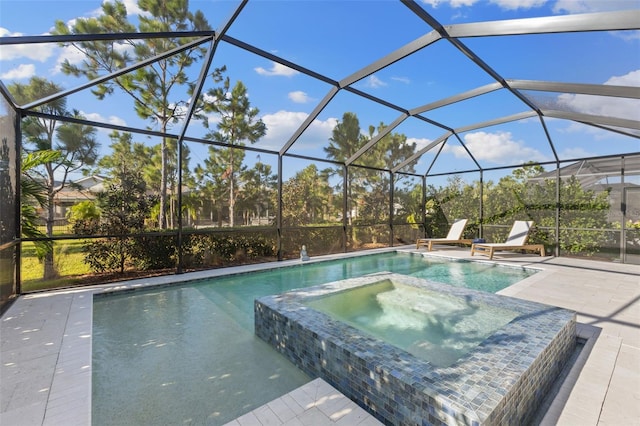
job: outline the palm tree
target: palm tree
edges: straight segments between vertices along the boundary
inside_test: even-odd
[[[29,238],[47,238],[46,234],[38,229],[37,224],[37,207],[47,209],[49,201],[46,188],[42,183],[35,179],[33,179],[29,173],[32,169],[42,166],[48,163],[59,161],[61,154],[59,151],[51,150],[44,150],[28,153],[23,153],[21,161],[21,178],[20,182],[21,198],[21,229],[22,237]],[[47,254],[52,252],[52,240],[42,240],[34,242],[37,257],[41,260],[45,258]]]
[[[45,118],[34,116],[26,116],[22,122],[23,147],[26,152],[35,152],[55,149],[59,152],[54,161],[42,163],[29,169],[28,173],[46,189],[48,200],[46,204],[46,216],[47,236],[52,238],[55,213],[53,203],[56,194],[69,184],[70,175],[81,170],[86,166],[93,164],[97,157],[99,145],[95,137],[96,129],[91,126],[75,123],[59,123],[57,119]],[[25,104],[59,92],[63,89],[56,84],[40,77],[32,77],[28,84],[15,83],[8,87],[10,91],[19,103]],[[69,111],[66,107],[66,99],[57,99],[46,104],[37,107],[37,111],[61,117],[72,117],[78,119],[85,118],[77,111]],[[44,268],[44,279],[56,278],[57,274],[54,265],[53,252],[49,251],[45,259]]]

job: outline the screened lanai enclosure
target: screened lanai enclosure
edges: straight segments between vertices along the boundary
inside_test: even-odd
[[[494,2],[466,6],[451,2],[418,1],[302,2],[207,2],[203,1],[101,2],[70,15],[31,19],[38,2],[11,3],[11,16],[3,9],[1,70],[0,229],[1,295],[3,305],[16,294],[150,274],[171,274],[200,269],[297,258],[304,244],[310,256],[410,244],[425,236],[443,236],[455,218],[469,218],[465,237],[502,242],[514,220],[534,220],[530,242],[545,245],[548,255],[588,257],[598,261],[640,263],[640,6],[635,0],[616,2],[547,2],[540,5]],[[18,30],[15,15],[21,14],[32,29]]]

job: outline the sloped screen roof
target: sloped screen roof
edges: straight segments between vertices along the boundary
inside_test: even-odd
[[[152,64],[154,59],[141,63],[115,64],[111,72],[82,79],[59,72],[64,58],[73,64],[83,59],[73,45],[96,37],[127,49],[127,41],[136,38],[155,40],[183,35],[190,43],[181,49],[199,46],[209,50],[192,68],[193,89],[203,94],[215,84],[205,77],[213,68],[225,66],[230,80],[245,82],[253,106],[258,107],[268,133],[251,147],[260,152],[324,159],[333,129],[347,111],[356,114],[369,142],[345,160],[345,164],[366,165],[366,151],[390,133],[399,133],[416,146],[415,155],[383,166],[387,170],[420,174],[467,171],[522,165],[527,162],[553,163],[605,156],[640,153],[640,8],[637,1],[587,2],[511,2],[453,2],[429,0],[425,1],[212,2],[192,1],[189,9],[202,11],[213,31],[148,33],[48,35],[56,19],[71,25],[74,19],[100,16],[100,2],[4,2],[0,16],[3,31],[0,75],[5,96],[9,97],[6,87],[35,75],[48,78],[64,89],[58,93],[20,107],[30,111],[54,99],[66,99],[69,106],[80,109],[87,119],[117,130],[141,130],[157,136],[159,130],[134,115],[131,100],[117,94],[100,103],[91,93],[97,84]],[[189,117],[170,124],[168,132],[177,138],[200,141],[206,132],[199,120]],[[184,88],[175,90],[168,101],[190,114],[190,93]],[[133,2],[125,2],[129,19],[135,21],[141,12]],[[34,18],[33,9],[53,7],[52,14],[40,13]],[[168,50],[155,57],[169,57],[174,51]]]

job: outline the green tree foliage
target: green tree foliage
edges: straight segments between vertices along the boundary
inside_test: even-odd
[[[359,174],[364,175],[364,193],[360,194],[359,201],[360,205],[358,223],[383,223],[388,220],[390,212],[389,208],[391,187],[391,175],[385,171],[362,170]],[[408,142],[404,134],[390,132],[381,138],[355,162],[362,165],[382,169],[389,169],[406,160],[415,153],[416,144]],[[402,191],[409,189],[404,186],[406,175],[395,173],[393,181],[396,199],[402,198]],[[370,126],[368,140],[374,139],[375,135],[384,132],[387,126],[381,122],[377,128]],[[411,174],[414,170],[412,164],[403,171]]]
[[[195,81],[186,71],[204,57],[205,47],[196,47],[184,51],[98,85],[93,92],[100,100],[118,89],[132,98],[135,110],[139,117],[149,121],[163,133],[184,118]],[[121,0],[102,3],[102,14],[96,17],[77,19],[71,29],[63,21],[56,21],[55,34],[85,34],[141,32],[163,32],[169,35],[173,32],[211,30],[202,11],[191,13],[188,0],[139,0],[138,5],[144,13],[138,16],[138,28],[129,22],[125,5]],[[103,73],[111,73],[140,61],[148,59],[193,41],[190,37],[167,37],[144,40],[100,41],[87,41],[71,43],[86,58],[78,65],[65,60],[62,64],[62,71],[67,74],[86,77],[91,80]],[[158,224],[163,229],[167,226],[168,196],[172,184],[170,167],[177,165],[177,149],[175,139],[163,138],[158,149],[160,168],[159,208]],[[224,68],[212,70],[210,77],[218,83]]]
[[[416,147],[416,142],[408,142],[406,135],[399,133],[390,132],[381,138],[355,162],[355,163],[371,167],[390,169],[406,160],[415,153]],[[387,127],[384,123],[380,123],[377,128],[373,126],[369,126],[369,133],[366,139],[368,141],[374,138],[376,134],[382,133]],[[414,166],[410,165],[403,170],[408,174],[414,172]]]
[[[441,237],[446,235],[450,225],[455,219],[466,218],[470,220],[465,230],[465,236],[470,238],[477,236],[477,230],[479,226],[480,208],[480,182],[474,182],[471,184],[464,182],[460,176],[452,176],[447,179],[448,186],[437,188],[432,185],[427,185],[426,198],[426,222],[425,227],[428,235],[435,237]],[[485,197],[485,204],[488,198]]]
[[[70,175],[84,170],[95,162],[99,145],[95,137],[96,130],[94,127],[73,123],[59,123],[58,120],[29,116],[24,119],[22,127],[23,137],[23,148],[28,152],[55,150],[60,154],[48,162],[33,167],[26,172],[23,177],[41,185],[46,194],[47,199],[46,208],[46,235],[52,238],[55,215],[54,206],[54,199],[57,194],[69,185]],[[27,85],[16,83],[8,87],[18,103],[24,104],[59,92],[63,89],[54,83],[38,77],[32,77]],[[68,116],[79,119],[85,118],[77,111],[67,111],[65,99],[59,99],[36,108],[41,112],[61,116]],[[44,266],[44,279],[51,279],[57,276],[53,259],[53,251],[49,251],[45,257]]]
[[[355,113],[348,112],[343,114],[342,121],[337,123],[332,132],[332,136],[329,140],[329,146],[324,148],[327,157],[341,163],[345,163],[349,159],[361,148],[366,144],[367,138],[361,132],[359,121]],[[364,190],[363,184],[364,180],[363,176],[358,175],[359,169],[355,169],[350,170],[347,178],[347,199],[350,201]],[[341,178],[343,174],[342,168],[338,168],[333,172]],[[352,215],[349,211],[348,218],[348,224],[352,223]],[[336,188],[339,192],[343,185],[339,184]]]
[[[389,173],[376,170],[361,169],[356,173],[363,177],[361,185],[361,192],[357,194],[356,199],[352,200],[355,207],[353,224],[374,224],[387,223],[389,218],[390,210],[390,182]]]
[[[108,135],[111,140],[110,149],[111,154],[101,157],[97,163],[97,173],[111,175],[116,175],[128,170],[136,170],[141,171],[144,179],[149,187],[153,180],[159,176],[155,175],[156,168],[152,161],[153,149],[139,142],[134,142],[131,133],[121,133],[115,130]]]
[[[147,195],[147,187],[140,171],[123,170],[109,182],[104,192],[98,194],[97,205],[101,212],[101,220],[98,231],[101,235],[108,235],[112,237],[96,240],[92,240],[85,244],[86,255],[85,260],[95,272],[124,272],[127,266],[135,260],[139,253],[139,248],[136,244],[135,234],[139,234],[145,230],[145,223],[153,205],[156,201],[155,197]]]
[[[90,200],[86,200],[77,203],[70,207],[67,212],[66,217],[75,234],[82,235],[89,235],[95,233],[98,229],[100,217],[100,211],[94,202]]]
[[[421,211],[422,201],[422,184],[414,181],[405,180],[405,186],[402,187],[396,186],[394,190],[393,206],[394,210],[393,223],[398,224],[411,224],[411,229],[419,229],[418,223],[422,223],[423,216]]]
[[[258,118],[259,110],[251,106],[245,85],[239,80],[232,89],[229,78],[226,78],[222,87],[209,90],[206,99],[211,99],[204,104],[204,111],[214,113],[220,117],[215,131],[211,131],[206,134],[205,138],[228,146],[228,148],[209,147],[210,156],[203,167],[197,169],[196,175],[204,177],[222,187],[213,192],[224,193],[228,198],[229,226],[234,227],[236,197],[237,198],[241,188],[238,181],[241,174],[247,170],[243,165],[245,150],[235,148],[245,146],[247,142],[253,144],[266,134],[266,127],[262,120]]]
[[[574,175],[568,179],[562,180],[561,191],[560,222],[560,249],[571,254],[580,254],[591,255],[599,251],[601,246],[606,239],[606,232],[601,230],[609,225],[607,216],[610,209],[609,195],[608,191],[597,193],[592,190],[583,188],[578,179]],[[549,226],[553,223],[548,216],[546,220],[541,219],[540,223]],[[545,186],[551,186],[551,179]],[[546,191],[551,194],[551,187]]]
[[[270,203],[270,200],[276,192],[277,186],[277,175],[272,173],[271,166],[260,161],[260,156],[258,156],[258,160],[254,167],[245,171],[242,176],[242,180],[244,183],[241,194],[241,204],[243,208],[244,225],[249,225],[250,217],[253,213],[257,217],[259,225],[263,223],[262,218],[264,214],[268,222],[269,206],[276,206],[277,204]]]
[[[152,188],[155,183],[161,180],[161,146],[150,147],[141,142],[134,142],[132,134],[113,131],[109,136],[111,140],[110,148],[112,153],[103,157],[97,162],[97,172],[111,176],[129,170],[140,170],[148,188]],[[169,204],[168,226],[175,227],[174,220],[177,216],[177,202],[176,198],[177,192],[176,184],[177,168],[175,164],[171,164],[166,168],[170,184],[168,189],[169,199]],[[194,179],[188,171],[189,155],[189,150],[186,145],[183,149],[183,186],[195,187]],[[184,194],[183,199],[183,210],[191,212],[193,208],[192,204],[195,197]],[[160,205],[154,207],[153,214],[154,218],[159,218]],[[158,221],[154,219],[151,223],[158,227]]]
[[[222,227],[223,215],[223,210],[228,199],[227,190],[225,179],[229,177],[224,175],[226,170],[226,165],[223,158],[220,162],[217,161],[219,157],[217,148],[213,147],[208,147],[209,157],[203,160],[203,164],[199,164],[195,167],[194,172],[197,182],[197,190],[201,197],[201,201],[204,211],[208,211],[210,216],[211,221],[217,220],[218,227]]]
[[[293,177],[283,183],[282,198],[282,203],[283,209],[282,218],[283,226],[297,226],[313,224],[325,223],[329,220],[332,201],[332,191],[327,179],[328,171],[319,171],[315,165],[311,164],[298,173]]]
[[[47,209],[49,200],[46,190],[39,181],[32,179],[29,173],[32,170],[50,163],[54,163],[60,160],[61,153],[53,150],[43,150],[30,153],[23,153],[21,160],[21,179],[20,183],[21,199],[21,228],[22,236],[28,238],[43,238],[48,236],[37,227],[38,217],[37,208]],[[38,259],[43,260],[48,254],[52,252],[52,244],[51,240],[41,240],[34,242]]]
[[[489,181],[484,183],[483,197],[484,223],[488,225],[503,225],[503,229],[491,233],[489,239],[493,241],[503,241],[514,220],[533,220],[536,226],[530,236],[530,242],[545,244],[550,250],[555,244],[556,198],[556,178],[539,178],[545,169],[538,165],[528,165],[514,170],[511,175],[504,176],[496,183]],[[602,230],[608,226],[607,215],[610,208],[607,191],[597,193],[592,190],[583,188],[578,179],[572,176],[561,180],[560,191],[560,249],[567,253],[574,254],[591,255],[599,251],[602,244],[606,239],[606,232]],[[427,227],[434,236],[441,236],[455,218],[468,218],[472,221],[467,227],[466,236],[474,236],[478,225],[480,198],[480,182],[465,183],[459,176],[449,178],[447,186],[438,188],[430,186],[427,192]]]
[[[390,173],[371,169],[387,169],[401,163],[415,153],[416,143],[408,143],[406,135],[390,132],[382,137],[358,158],[354,157],[357,152],[386,129],[386,124],[380,123],[377,128],[369,125],[368,135],[363,135],[357,116],[353,113],[347,112],[333,130],[329,145],[325,150],[329,158],[342,163],[353,161],[353,166],[349,168],[347,183],[347,195],[349,202],[349,223],[358,224],[371,224],[388,222],[390,211],[390,200],[391,178]],[[403,185],[404,175],[395,175],[394,188],[409,191]],[[342,168],[337,168],[334,173],[342,177]],[[409,173],[413,172],[413,165],[404,170]],[[352,239],[357,241],[354,228]],[[340,190],[341,184],[335,189]],[[359,165],[367,167],[357,167]]]

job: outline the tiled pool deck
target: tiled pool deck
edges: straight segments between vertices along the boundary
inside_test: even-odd
[[[499,253],[493,262],[539,268],[543,271],[500,292],[507,295],[578,311],[578,335],[591,337],[582,355],[584,366],[570,373],[568,379],[574,386],[562,388],[550,408],[542,424],[581,425],[640,425],[640,266],[561,258],[530,256],[511,253]],[[260,269],[265,265],[252,265],[247,267],[202,272],[79,289],[35,294],[19,298],[2,317],[0,333],[0,425],[90,425],[91,380],[91,317],[93,292],[129,289],[203,278],[239,270],[246,271]],[[292,425],[352,424],[371,425],[378,423],[333,389],[318,381],[314,381],[302,388],[237,419],[233,425],[287,424]],[[472,259],[468,250],[446,247],[429,255]],[[283,267],[298,261],[280,263]]]

